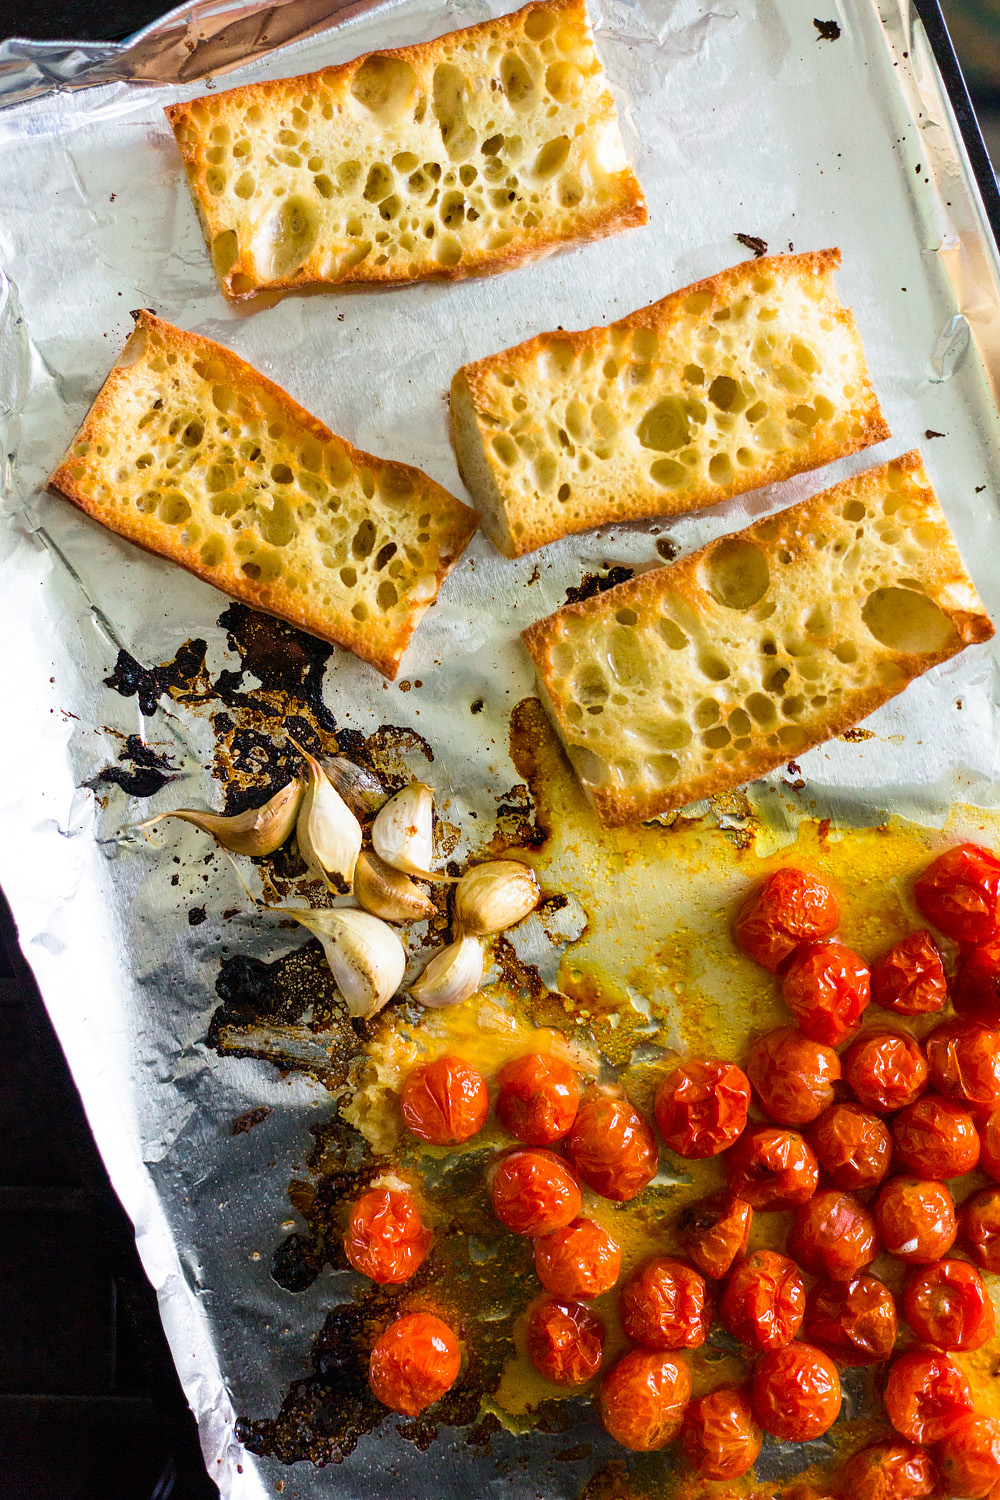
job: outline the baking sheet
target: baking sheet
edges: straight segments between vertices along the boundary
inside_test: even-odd
[[[0,112],[0,428],[3,441],[0,614],[4,626],[6,733],[0,742],[0,879],[116,1189],[130,1214],[213,1475],[227,1497],[373,1495],[404,1483],[406,1494],[573,1495],[611,1445],[582,1411],[593,1454],[587,1465],[551,1462],[566,1435],[498,1436],[491,1457],[477,1457],[459,1432],[444,1435],[424,1461],[388,1421],[332,1474],[255,1458],[235,1440],[235,1415],[273,1416],[290,1382],[305,1372],[311,1340],[348,1282],[327,1272],[302,1293],[287,1293],[268,1274],[288,1198],[330,1099],[319,1083],[248,1058],[221,1058],[205,1044],[221,959],[236,952],[270,959],[299,941],[252,915],[224,860],[208,865],[194,831],[171,834],[160,851],[119,835],[139,818],[181,803],[212,803],[215,740],[208,706],[162,698],[155,713],[105,685],[121,649],[146,666],[166,662],[193,637],[206,641],[210,675],[239,667],[214,590],[127,546],[40,490],[130,330],[129,308],[141,306],[231,346],[357,446],[418,465],[460,495],[442,399],[456,366],[548,328],[605,322],[744,256],[736,232],[763,237],[771,251],[841,245],[840,295],[854,310],[892,440],[826,469],[678,523],[607,529],[508,563],[478,536],[421,625],[394,685],[338,652],[325,667],[324,700],[337,725],[370,734],[384,723],[414,729],[434,750],[432,781],[450,792],[449,819],[494,818],[499,797],[520,779],[507,756],[509,710],[533,690],[517,630],[560,604],[585,573],[659,563],[658,540],[683,551],[908,448],[919,445],[986,607],[1000,619],[999,423],[988,367],[996,374],[1000,269],[930,50],[905,1],[836,0],[822,9],[841,35],[826,41],[798,0],[601,0],[592,7],[598,42],[651,213],[648,227],[482,283],[292,298],[252,315],[226,308],[217,290],[162,106],[209,85],[152,81],[177,76],[177,28],[145,34],[140,69],[115,53],[111,80],[86,88],[88,58],[52,63],[25,46],[21,75],[4,54],[3,87],[36,95]],[[939,824],[955,799],[995,808],[1000,800],[998,648],[976,647],[928,675],[866,722],[872,739],[827,744],[801,757],[797,798],[777,774],[752,794],[792,836],[797,810],[869,825],[894,812]],[[224,85],[305,71],[379,46],[416,42],[503,11],[480,0],[401,0],[345,13],[339,23],[225,75]],[[84,785],[118,756],[127,735],[146,740],[179,774],[152,799]],[[232,1119],[257,1105],[274,1112],[235,1140]],[[621,881],[622,921],[637,896]]]

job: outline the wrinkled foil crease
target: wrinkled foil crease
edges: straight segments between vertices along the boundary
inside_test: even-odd
[[[236,665],[217,622],[226,601],[207,586],[119,541],[41,490],[131,327],[127,309],[143,305],[234,348],[358,446],[417,464],[460,494],[442,397],[457,366],[550,326],[584,327],[616,317],[739,258],[735,232],[764,236],[772,251],[842,246],[841,296],[854,309],[893,440],[833,466],[674,524],[611,527],[508,563],[478,536],[419,630],[400,674],[434,689],[406,693],[345,654],[330,659],[324,695],[338,722],[369,733],[383,722],[414,726],[434,747],[434,765],[413,764],[450,795],[449,819],[486,818],[518,776],[506,757],[508,712],[533,686],[516,631],[559,604],[584,573],[609,564],[652,567],[664,533],[683,551],[919,444],[987,608],[1000,619],[997,407],[984,365],[1000,373],[997,257],[948,101],[919,23],[903,0],[830,0],[841,40],[822,42],[799,0],[601,0],[594,8],[597,37],[651,212],[650,227],[484,282],[295,298],[250,316],[225,307],[213,277],[162,106],[215,85],[294,74],[381,46],[419,41],[501,10],[480,0],[416,0],[338,7],[298,0],[282,6],[200,5],[179,9],[123,46],[13,41],[0,46],[0,591],[7,731],[0,739],[0,879],[114,1184],[132,1219],[186,1392],[198,1418],[208,1468],[227,1498],[383,1495],[572,1496],[612,1445],[583,1411],[590,1461],[552,1463],[567,1435],[499,1436],[493,1458],[475,1457],[456,1433],[422,1457],[386,1422],[337,1470],[287,1469],[240,1451],[233,1415],[274,1416],[329,1308],[350,1291],[350,1276],[326,1272],[296,1296],[273,1283],[267,1268],[289,1212],[286,1193],[330,1104],[318,1084],[250,1059],[219,1058],[204,1045],[222,951],[274,957],[298,941],[252,915],[224,861],[203,884],[199,835],[174,824],[164,851],[118,838],[124,826],[182,802],[214,802],[208,716],[166,700],[152,718],[102,685],[121,646],[146,665],[168,660],[188,638],[205,637],[212,671]],[[866,721],[874,739],[826,744],[801,758],[800,812],[871,825],[893,812],[939,825],[952,801],[1000,802],[998,650],[979,647],[929,674]],[[116,792],[103,809],[82,784],[118,752],[114,734],[139,734],[172,756],[182,778],[142,805]],[[750,790],[781,837],[795,837],[788,789],[776,774]],[[232,1119],[259,1104],[274,1108],[262,1125],[232,1139]],[[802,1467],[802,1450],[766,1449],[768,1473]],[[197,900],[208,919],[190,928],[185,910]],[[623,923],[636,897],[622,877]]]

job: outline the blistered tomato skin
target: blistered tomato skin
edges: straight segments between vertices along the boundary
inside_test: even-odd
[[[930,1444],[940,1441],[973,1407],[972,1397],[964,1373],[947,1353],[917,1349],[898,1356],[891,1365],[884,1395],[886,1410],[892,1424],[902,1436],[915,1443]]]
[[[526,1333],[526,1346],[531,1363],[540,1375],[558,1385],[569,1387],[582,1385],[595,1376],[601,1366],[605,1331],[604,1323],[586,1308],[576,1303],[559,1301],[549,1298],[536,1303],[529,1315]]]
[[[940,1442],[936,1456],[943,1487],[947,1494],[961,1497],[965,1500],[983,1500],[1000,1480],[1000,1420],[987,1416],[971,1416],[963,1419]]]
[[[461,1355],[459,1344],[451,1328],[436,1316],[426,1313],[412,1313],[395,1320],[382,1333],[371,1351],[369,1370],[369,1383],[376,1398],[384,1405],[402,1415],[415,1416],[441,1398],[453,1385],[460,1371]]]
[[[781,1027],[767,1033],[752,1044],[747,1065],[747,1074],[763,1111],[776,1123],[782,1125],[800,1125],[812,1122],[834,1101],[834,1084],[841,1076],[840,1060],[833,1049],[811,1039],[795,1027]]]
[[[751,893],[744,903],[734,923],[733,935],[737,944],[755,960],[773,973],[778,973],[797,947],[803,943],[828,936],[835,930],[839,917],[837,901],[830,887],[809,871],[785,868],[776,871]]]
[[[737,1339],[755,1351],[781,1348],[795,1338],[801,1326],[806,1305],[805,1283],[797,1266],[786,1255],[762,1249],[750,1255],[733,1271],[725,1287],[719,1306],[719,1316],[726,1329]]]
[[[874,1214],[879,1240],[886,1251],[907,1263],[926,1264],[944,1257],[954,1245],[958,1230],[954,1204],[950,1191],[942,1182],[903,1176],[890,1178],[883,1186],[876,1201]]]
[[[735,1141],[745,1127],[750,1096],[750,1084],[744,1072],[734,1064],[714,1059],[696,1059],[673,1067],[659,1085],[655,1103],[655,1117],[665,1144],[678,1155],[690,1159],[702,1159],[719,1154]]]
[[[543,1287],[555,1297],[567,1301],[589,1300],[609,1290],[617,1281],[621,1264],[621,1250],[609,1234],[594,1221],[580,1217],[565,1228],[535,1240],[535,1269]]]
[[[579,1185],[566,1163],[550,1152],[538,1149],[516,1149],[502,1158],[492,1173],[490,1188],[493,1210],[502,1223],[516,1234],[536,1237],[566,1227],[580,1212],[582,1201]]]
[[[921,1447],[909,1443],[885,1441],[862,1450],[852,1456],[842,1472],[840,1491],[853,1500],[922,1500],[936,1493],[937,1477],[930,1455]]]
[[[838,1190],[818,1192],[796,1211],[788,1246],[790,1253],[801,1265],[814,1274],[834,1280],[850,1280],[877,1255],[879,1249],[873,1217],[855,1198]]]
[[[995,1319],[992,1302],[981,1276],[974,1266],[963,1260],[944,1259],[910,1273],[903,1296],[904,1314],[918,1340],[948,1351],[972,1351],[979,1348],[995,1333]]]
[[[572,1127],[565,1140],[566,1153],[581,1180],[602,1196],[617,1202],[629,1201],[652,1180],[658,1168],[658,1151],[652,1129],[628,1100],[595,1091],[581,1102]]]
[[[677,1356],[640,1349],[633,1349],[621,1357],[602,1379],[600,1399],[600,1412],[606,1431],[625,1448],[639,1452],[657,1451],[672,1441],[679,1431],[691,1395],[691,1377],[687,1366]]]
[[[871,967],[871,997],[874,1004],[899,1014],[908,1016],[938,1012],[947,1001],[947,982],[940,952],[930,933],[924,928],[909,935],[881,956]]]
[[[964,1175],[976,1166],[980,1153],[980,1142],[972,1116],[958,1104],[940,1096],[926,1093],[912,1105],[900,1111],[893,1119],[892,1128],[898,1164],[908,1171],[925,1178],[947,1179]]]
[[[578,1109],[580,1093],[577,1075],[566,1061],[551,1054],[530,1054],[512,1060],[503,1066],[497,1075],[499,1087],[496,1104],[496,1113],[503,1126],[521,1142],[531,1145],[549,1145],[565,1136],[572,1125]]]
[[[892,1136],[887,1126],[875,1115],[852,1103],[833,1104],[818,1118],[807,1133],[807,1139],[820,1165],[837,1187],[847,1191],[861,1191],[878,1185],[888,1175],[892,1154]]]
[[[830,1047],[838,1045],[855,1031],[870,1001],[869,968],[858,955],[844,945],[836,942],[820,943],[805,944],[797,950],[784,972],[781,996],[803,1032],[811,1039]]]
[[[632,1342],[654,1349],[698,1348],[705,1342],[711,1322],[712,1310],[704,1279],[699,1273],[680,1261],[669,1257],[658,1257],[644,1264],[622,1287],[619,1305],[619,1316],[624,1333]]]
[[[379,1284],[393,1284],[405,1282],[415,1273],[425,1258],[433,1236],[423,1225],[417,1205],[407,1192],[381,1188],[368,1191],[352,1207],[344,1247],[347,1258],[354,1269]]]
[[[914,896],[922,915],[936,928],[955,942],[977,944],[985,942],[1000,929],[1000,861],[993,852],[970,842],[953,848],[934,859],[915,883]]]
[[[928,1066],[922,1050],[915,1039],[907,1034],[887,1031],[870,1033],[856,1040],[842,1058],[843,1078],[861,1105],[879,1114],[894,1112],[915,1102],[925,1090],[928,1074]]]
[[[751,1402],[755,1418],[763,1429],[779,1439],[800,1442],[812,1440],[827,1431],[836,1419],[841,1406],[841,1387],[836,1367],[827,1355],[812,1346],[799,1342],[793,1342],[780,1349],[766,1352],[758,1362],[753,1375]]]
[[[989,1188],[974,1195],[963,1204],[961,1214],[961,1229],[963,1243],[978,1266],[993,1273],[1000,1273],[1000,1188]]]
[[[846,1282],[832,1281],[815,1285],[808,1293],[803,1330],[807,1339],[840,1363],[851,1365],[870,1365],[884,1362],[891,1356],[898,1332],[898,1317],[894,1300],[888,1288],[873,1276],[862,1274]]]
[[[721,1386],[691,1402],[685,1415],[680,1437],[681,1448],[692,1469],[702,1478],[717,1481],[740,1477],[753,1467],[762,1446],[762,1433],[755,1421],[745,1396],[735,1387]]]
[[[1000,1106],[990,1114],[982,1118],[979,1125],[981,1148],[979,1165],[983,1171],[996,1181],[1000,1181]]]
[[[975,1112],[1000,1108],[1000,1032],[967,1019],[960,1018],[940,1024],[925,1040],[930,1087],[942,1095],[965,1104]]]
[[[796,1207],[808,1200],[816,1190],[819,1176],[816,1158],[804,1138],[796,1131],[775,1127],[762,1126],[747,1129],[726,1155],[727,1178],[730,1190],[757,1210],[776,1210]]]
[[[727,1275],[734,1263],[745,1253],[753,1218],[753,1210],[750,1204],[728,1193],[722,1192],[697,1201],[683,1211],[677,1220],[676,1233],[682,1248],[698,1269],[707,1277],[718,1280]]]
[[[987,943],[966,947],[960,952],[952,985],[952,1001],[955,1011],[960,1015],[979,1022],[989,1027],[1000,1027],[1000,937],[994,937]]]
[[[489,1101],[485,1080],[477,1069],[456,1056],[444,1056],[430,1063],[418,1065],[406,1078],[401,1092],[401,1106],[404,1122],[411,1133],[427,1143],[438,1145],[456,1144],[470,1139],[481,1130],[488,1113]]]

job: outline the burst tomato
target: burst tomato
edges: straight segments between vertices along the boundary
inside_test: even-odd
[[[545,1378],[560,1386],[579,1386],[594,1377],[601,1366],[605,1329],[603,1322],[580,1304],[547,1298],[536,1303],[529,1314],[526,1336],[527,1351],[533,1367]]]
[[[454,1384],[461,1367],[460,1347],[452,1329],[438,1317],[427,1313],[410,1313],[392,1322],[379,1337],[371,1351],[368,1380],[374,1395],[382,1404],[403,1415],[415,1416],[441,1398]]]
[[[826,1354],[810,1345],[793,1341],[782,1348],[765,1353],[759,1361],[753,1375],[751,1404],[756,1421],[768,1432],[780,1439],[799,1442],[811,1440],[825,1433],[837,1418],[841,1403],[841,1387],[836,1367]]]
[[[907,1034],[887,1031],[868,1033],[853,1043],[842,1059],[843,1077],[861,1105],[878,1113],[893,1112],[915,1102],[926,1086],[928,1071],[927,1063],[918,1042]]]
[[[930,1086],[945,1096],[965,1103],[973,1110],[991,1110],[1000,1107],[1000,1032],[970,1020],[960,1018],[939,1025],[925,1040]]]
[[[979,1128],[981,1147],[979,1166],[994,1180],[1000,1181],[1000,1107],[981,1120]]]
[[[794,1339],[802,1324],[806,1303],[805,1283],[797,1265],[786,1256],[769,1250],[760,1250],[749,1255],[732,1273],[725,1286],[719,1306],[719,1318],[733,1336],[754,1350],[770,1350],[782,1347]]]
[[[696,1159],[717,1155],[737,1139],[745,1126],[750,1098],[750,1084],[742,1070],[733,1064],[713,1059],[697,1059],[673,1067],[659,1085],[655,1102],[655,1117],[661,1134],[667,1146],[682,1157]]]
[[[745,900],[735,921],[733,930],[735,941],[753,958],[771,972],[777,973],[799,944],[829,935],[836,927],[839,917],[837,901],[830,887],[812,872],[785,867],[774,872]]]
[[[916,1349],[898,1356],[891,1365],[884,1395],[885,1406],[891,1423],[902,1436],[913,1442],[928,1444],[940,1441],[974,1406],[965,1375],[947,1353]]]
[[[961,1229],[963,1240],[976,1265],[993,1273],[1000,1273],[1000,1189],[990,1188],[977,1193],[963,1204],[961,1215]]]
[[[602,1379],[600,1397],[600,1414],[606,1429],[615,1440],[630,1450],[644,1452],[662,1449],[678,1434],[691,1393],[691,1377],[687,1365],[673,1355],[634,1348],[620,1358]]]
[[[566,1061],[552,1054],[530,1054],[512,1060],[502,1067],[497,1076],[499,1087],[496,1103],[496,1113],[504,1127],[519,1140],[529,1145],[548,1145],[562,1138],[571,1127],[579,1104],[579,1087],[577,1075]]]
[[[432,1062],[418,1065],[407,1077],[402,1088],[401,1105],[404,1122],[413,1135],[433,1145],[448,1145],[466,1141],[478,1133],[487,1118],[489,1102],[485,1080],[477,1069],[456,1056],[444,1056]]]
[[[807,1134],[807,1138],[822,1168],[839,1188],[849,1191],[860,1191],[878,1185],[888,1173],[892,1154],[892,1137],[886,1125],[876,1116],[851,1103],[831,1105],[816,1121]]]
[[[855,1198],[838,1190],[829,1190],[816,1194],[796,1211],[788,1246],[790,1253],[812,1274],[835,1280],[850,1280],[879,1253],[875,1225],[870,1214]]]
[[[943,1007],[947,999],[947,982],[940,952],[930,933],[924,928],[909,935],[886,952],[871,966],[871,999],[878,1006],[906,1016],[936,1012]]]
[[[416,1203],[407,1192],[378,1188],[365,1193],[352,1207],[344,1247],[348,1261],[359,1272],[379,1284],[401,1283],[409,1279],[423,1262],[432,1239],[432,1233],[424,1227]]]
[[[876,1201],[874,1213],[879,1238],[884,1249],[907,1263],[923,1264],[938,1260],[953,1247],[958,1229],[953,1198],[944,1183],[902,1176],[890,1178],[883,1186]]]
[[[858,955],[844,945],[836,942],[806,944],[797,950],[783,975],[782,997],[803,1032],[810,1038],[827,1046],[836,1046],[855,1031],[870,1000],[869,968]]]
[[[676,1231],[681,1247],[702,1273],[713,1279],[720,1279],[727,1274],[736,1260],[745,1253],[753,1218],[753,1211],[750,1204],[728,1193],[722,1192],[697,1201],[684,1210],[678,1218]]]
[[[967,947],[959,954],[952,986],[952,1003],[958,1014],[980,1022],[990,1027],[1000,1026],[1000,937],[995,936],[989,942]]]
[[[594,1221],[580,1217],[563,1229],[536,1239],[534,1251],[536,1271],[543,1287],[555,1297],[566,1301],[589,1300],[609,1290],[617,1281],[621,1263],[621,1250],[608,1233]]]
[[[970,1351],[978,1348],[994,1335],[995,1325],[993,1306],[984,1282],[974,1266],[956,1259],[944,1259],[910,1273],[903,1296],[904,1314],[918,1340],[951,1351]]]
[[[979,1160],[980,1142],[972,1116],[958,1104],[940,1096],[926,1093],[913,1104],[900,1111],[893,1120],[892,1127],[897,1161],[910,1172],[925,1178],[945,1179],[961,1176],[973,1169]]]
[[[595,1091],[583,1100],[565,1142],[566,1152],[580,1178],[591,1188],[603,1196],[618,1202],[630,1200],[653,1179],[658,1167],[658,1153],[654,1135],[649,1125],[627,1099]]]
[[[928,1452],[916,1445],[899,1442],[883,1441],[855,1453],[843,1470],[840,1489],[844,1495],[856,1500],[923,1500],[936,1492],[936,1474]]]
[[[889,1289],[874,1276],[862,1274],[847,1282],[835,1281],[816,1284],[808,1294],[803,1328],[808,1340],[842,1364],[863,1365],[880,1363],[888,1359],[894,1347],[898,1330],[898,1320],[895,1302]]]
[[[1000,1480],[1000,1420],[987,1416],[969,1416],[960,1421],[940,1442],[936,1456],[943,1485],[947,1494],[965,1497],[969,1500],[983,1500]]]
[[[704,1279],[694,1269],[671,1257],[657,1257],[647,1263],[629,1278],[620,1292],[619,1315],[624,1334],[633,1342],[654,1349],[697,1348],[704,1343],[711,1323],[712,1311]]]
[[[815,1156],[803,1137],[797,1132],[776,1127],[761,1126],[746,1130],[726,1157],[727,1180],[731,1191],[755,1209],[782,1209],[798,1206],[812,1196],[818,1184],[818,1166]]]
[[[690,1465],[700,1477],[716,1481],[736,1478],[748,1472],[753,1466],[761,1449],[762,1435],[743,1393],[733,1386],[721,1386],[691,1402],[686,1412],[680,1436],[680,1445]]]
[[[568,1166],[553,1153],[542,1150],[516,1149],[502,1158],[492,1173],[490,1188],[493,1209],[500,1221],[515,1233],[534,1237],[563,1228],[579,1215],[582,1204],[580,1188]]]
[[[922,915],[949,938],[958,943],[983,943],[995,934],[1000,926],[1000,861],[990,850],[967,842],[951,849],[934,859],[915,883],[914,896]]]
[[[811,1122],[834,1100],[834,1085],[841,1073],[839,1057],[831,1048],[812,1040],[795,1027],[781,1027],[767,1033],[756,1041],[751,1048],[747,1065],[747,1074],[763,1110],[776,1123],[782,1125],[799,1125]]]

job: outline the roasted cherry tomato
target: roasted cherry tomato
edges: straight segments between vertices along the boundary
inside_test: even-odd
[[[994,1273],[1000,1273],[1000,1189],[989,1188],[974,1195],[963,1204],[961,1215],[961,1229],[963,1241],[976,1264],[982,1268]]]
[[[841,1403],[841,1387],[836,1367],[828,1356],[813,1346],[796,1341],[764,1354],[758,1362],[753,1375],[751,1402],[754,1415],[764,1429],[779,1439],[801,1442],[813,1439],[825,1433],[837,1418]]]
[[[936,1456],[944,1491],[949,1495],[963,1497],[967,1500],[982,1500],[1000,1480],[1000,1420],[987,1416],[970,1416],[964,1418],[941,1439]]]
[[[402,1088],[401,1105],[404,1122],[413,1135],[433,1145],[448,1145],[466,1141],[478,1133],[486,1120],[489,1102],[485,1080],[477,1069],[456,1056],[444,1056],[432,1062],[418,1065],[407,1077]]]
[[[581,1179],[600,1195],[618,1202],[630,1200],[653,1179],[658,1167],[658,1151],[652,1129],[627,1099],[595,1091],[583,1100],[565,1142],[566,1153]]]
[[[890,1366],[884,1397],[887,1413],[892,1424],[903,1437],[917,1443],[930,1444],[938,1442],[966,1415],[972,1412],[973,1403],[966,1377],[948,1354],[930,1350],[915,1349],[899,1355]]]
[[[673,1067],[659,1085],[655,1102],[656,1122],[667,1146],[682,1157],[697,1159],[718,1155],[737,1139],[745,1126],[750,1098],[750,1084],[744,1072],[734,1064],[713,1059],[696,1059]]]
[[[785,970],[782,985],[782,997],[804,1033],[814,1040],[829,1046],[836,1046],[855,1031],[870,1000],[869,969],[861,958],[845,945],[835,942],[814,942],[799,948]]]
[[[980,1142],[972,1116],[958,1104],[941,1096],[925,1093],[920,1099],[900,1111],[893,1120],[892,1131],[895,1142],[897,1162],[908,1171],[925,1178],[947,1179],[964,1175],[976,1166],[980,1153]]]
[[[967,842],[951,849],[934,859],[915,883],[914,896],[922,915],[940,931],[955,942],[976,944],[985,942],[1000,930],[1000,860],[990,850]]]
[[[658,1450],[666,1446],[679,1431],[691,1395],[691,1377],[687,1365],[674,1355],[634,1348],[625,1355],[603,1376],[599,1404],[602,1421],[609,1434],[624,1447],[641,1452]]]
[[[745,1253],[754,1213],[750,1204],[728,1193],[722,1192],[697,1201],[686,1208],[678,1218],[676,1231],[681,1247],[702,1273],[713,1279],[720,1279],[728,1273],[734,1262]]]
[[[989,942],[967,947],[959,953],[952,985],[952,1003],[957,1013],[991,1027],[1000,1027],[1000,937],[995,936]]]
[[[815,1120],[822,1111],[834,1101],[834,1084],[840,1077],[841,1070],[838,1056],[831,1048],[812,1040],[796,1027],[781,1027],[767,1033],[752,1045],[747,1065],[747,1074],[763,1110],[775,1123],[783,1125],[801,1125]]]
[[[840,1491],[853,1500],[924,1500],[935,1493],[937,1484],[935,1470],[928,1453],[917,1445],[901,1442],[883,1441],[855,1453],[842,1471]]]
[[[831,1281],[815,1285],[808,1294],[803,1330],[809,1340],[840,1363],[857,1365],[880,1364],[891,1356],[898,1332],[898,1320],[895,1302],[889,1289],[872,1275],[862,1274],[847,1282]]]
[[[752,1415],[748,1401],[741,1391],[731,1386],[721,1386],[691,1402],[685,1415],[680,1437],[680,1445],[690,1465],[701,1478],[718,1481],[740,1477],[753,1467],[762,1446],[762,1434]]]
[[[876,1186],[888,1175],[892,1151],[892,1137],[886,1125],[876,1116],[851,1103],[833,1105],[818,1118],[807,1133],[807,1138],[822,1168],[839,1188],[849,1191],[859,1191]]]
[[[353,1268],[379,1284],[400,1283],[409,1279],[423,1262],[433,1236],[423,1225],[417,1205],[407,1192],[378,1188],[367,1192],[353,1205],[344,1242],[345,1255]]]
[[[953,1198],[943,1182],[898,1176],[890,1179],[883,1186],[876,1201],[874,1213],[879,1239],[884,1249],[898,1258],[909,1263],[924,1264],[937,1260],[948,1253],[955,1241],[958,1229]]]
[[[648,1348],[659,1349],[697,1348],[704,1343],[711,1323],[712,1311],[703,1277],[685,1263],[669,1257],[657,1257],[647,1263],[631,1276],[620,1291],[619,1315],[623,1331],[629,1339]]]
[[[979,1128],[981,1147],[979,1166],[994,1180],[1000,1181],[1000,1107],[981,1120]]]
[[[886,952],[871,967],[871,999],[878,1006],[906,1016],[936,1012],[945,1005],[947,998],[947,982],[940,952],[930,933],[924,928],[909,935]]]
[[[967,1262],[955,1259],[944,1259],[910,1273],[903,1296],[904,1314],[918,1340],[951,1351],[970,1351],[980,1348],[995,1332],[995,1315],[990,1297],[979,1271]]]
[[[839,917],[838,905],[832,890],[818,877],[808,871],[785,867],[776,871],[751,893],[744,903],[736,919],[733,931],[735,940],[752,958],[776,974],[800,944],[827,936],[835,930]]]
[[[415,1416],[441,1398],[455,1382],[461,1368],[461,1354],[458,1342],[451,1328],[439,1318],[431,1314],[419,1312],[404,1315],[387,1326],[372,1348],[369,1369],[369,1382],[374,1395],[382,1404],[403,1415]]]
[[[549,1298],[536,1302],[529,1315],[526,1336],[527,1353],[538,1374],[560,1386],[576,1386],[584,1384],[596,1374],[601,1365],[605,1330],[603,1322],[586,1308],[576,1303],[559,1301]]]
[[[726,1157],[727,1178],[731,1191],[756,1209],[782,1209],[798,1206],[812,1196],[818,1184],[818,1164],[810,1147],[798,1132],[776,1127],[761,1126],[746,1130]]]
[[[928,1065],[930,1086],[946,1097],[963,1102],[974,1111],[1000,1109],[1000,1032],[962,1017],[939,1025],[924,1041]]]
[[[530,1054],[514,1059],[503,1066],[497,1076],[499,1087],[496,1103],[496,1113],[504,1127],[519,1140],[529,1145],[548,1145],[562,1138],[571,1127],[579,1105],[579,1087],[577,1075],[566,1061],[551,1054]]]
[[[589,1300],[609,1290],[617,1281],[621,1263],[621,1250],[608,1233],[594,1221],[580,1217],[565,1228],[536,1239],[534,1254],[536,1271],[543,1287],[555,1297],[566,1301]]]
[[[719,1306],[719,1318],[733,1336],[754,1350],[770,1350],[782,1347],[794,1339],[802,1324],[806,1303],[805,1283],[800,1271],[793,1261],[786,1256],[770,1250],[760,1250],[751,1254],[735,1268],[726,1284]]]
[[[842,1059],[843,1075],[845,1081],[863,1106],[877,1113],[893,1112],[915,1102],[926,1087],[928,1072],[927,1062],[917,1041],[907,1034],[887,1031],[867,1033],[852,1044]]]
[[[504,1156],[493,1170],[490,1185],[493,1209],[500,1221],[515,1233],[534,1237],[550,1233],[568,1225],[580,1212],[582,1201],[579,1185],[566,1163],[552,1153],[544,1150],[515,1149]]]
[[[874,1259],[879,1249],[873,1217],[855,1198],[838,1190],[818,1192],[796,1211],[788,1246],[790,1252],[802,1266],[816,1275],[835,1280],[850,1280]]]

